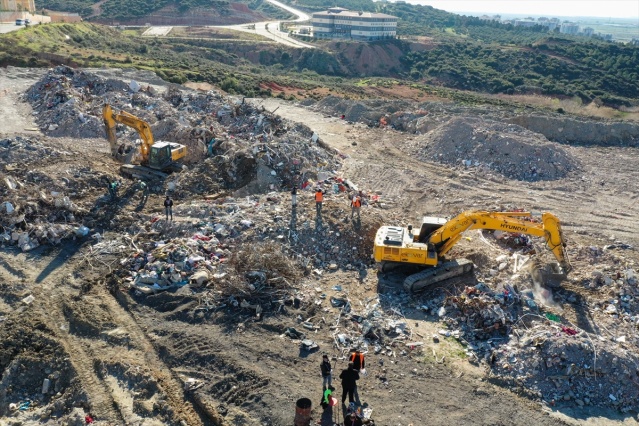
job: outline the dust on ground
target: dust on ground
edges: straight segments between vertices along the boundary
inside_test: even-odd
[[[117,177],[119,165],[110,158],[107,141],[100,139],[100,98],[79,79],[98,85],[116,76],[80,75],[62,69],[37,91],[61,107],[32,98],[42,135],[4,130],[2,186],[3,218],[4,246],[0,254],[2,338],[0,397],[0,414],[6,424],[82,424],[88,414],[99,424],[291,424],[297,399],[308,396],[313,402],[313,419],[330,423],[317,404],[322,391],[318,365],[323,351],[335,357],[335,369],[344,368],[347,349],[354,344],[367,350],[367,375],[359,384],[359,396],[378,424],[486,424],[636,424],[636,370],[636,247],[634,147],[577,147],[544,140],[544,149],[561,148],[566,171],[538,181],[528,174],[517,180],[498,170],[459,163],[455,168],[418,155],[413,146],[425,143],[422,135],[371,124],[385,115],[361,122],[354,119],[362,107],[352,106],[353,121],[278,100],[253,100],[246,106],[217,93],[199,94],[174,88],[133,92],[128,74],[118,96],[109,92],[105,98],[159,125],[167,119],[175,129],[202,127],[193,144],[221,139],[208,159],[204,147],[185,172],[152,185],[148,200],[126,179],[119,200],[109,200],[99,176]],[[575,271],[567,285],[545,300],[527,292],[531,280],[516,268],[528,243],[489,233],[470,233],[451,254],[471,258],[478,266],[474,279],[451,284],[414,297],[406,294],[391,277],[378,276],[370,259],[372,235],[380,224],[416,223],[422,215],[450,216],[467,209],[504,210],[517,208],[550,211],[563,220]],[[351,220],[347,193],[357,187],[368,195],[361,221]],[[93,139],[46,135],[60,129],[77,132],[72,123],[88,124]],[[166,222],[161,203],[167,190],[176,200],[174,223]],[[327,191],[321,220],[316,217],[312,189],[319,185]],[[299,184],[298,207],[291,210],[290,187]],[[25,121],[31,114],[24,102],[16,113]],[[503,298],[508,285],[513,289],[518,301]],[[5,70],[1,81],[12,79],[17,70]],[[194,137],[190,131],[179,131],[170,137]],[[123,127],[120,137],[136,137]],[[439,146],[450,157],[462,155]],[[614,159],[615,168],[600,168]]]

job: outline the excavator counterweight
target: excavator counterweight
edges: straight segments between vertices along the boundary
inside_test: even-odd
[[[476,229],[498,230],[535,236],[544,238],[548,249],[552,251],[561,268],[552,278],[555,282],[566,275],[572,269],[565,250],[565,242],[558,217],[546,212],[542,214],[541,222],[530,221],[532,216],[530,212],[506,212],[466,211],[449,220],[433,217],[425,217],[418,233],[414,233],[412,227],[405,228],[393,226],[383,226],[377,232],[374,244],[374,259],[383,264],[382,269],[388,269],[385,263],[390,262],[397,265],[417,265],[424,268],[421,272],[408,276],[404,282],[404,287],[409,291],[413,292],[422,290],[429,286],[450,278],[472,272],[473,263],[465,259],[450,261],[443,261],[443,257],[459,241],[464,231]]]

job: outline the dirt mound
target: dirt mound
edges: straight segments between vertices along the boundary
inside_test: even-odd
[[[339,116],[344,115],[346,120],[354,122],[361,122],[369,124],[379,123],[380,118],[392,114],[398,113],[403,110],[410,108],[410,103],[403,101],[390,101],[378,99],[355,101],[345,99],[333,96],[329,96],[315,103],[314,108],[330,114]]]
[[[568,153],[559,146],[550,142],[544,137],[516,125],[470,117],[456,117],[420,138],[412,147],[421,160],[431,160],[459,167],[488,169],[512,179],[528,181],[553,180],[565,177],[577,167],[577,161]]]

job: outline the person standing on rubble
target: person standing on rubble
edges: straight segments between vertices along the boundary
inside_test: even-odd
[[[119,186],[119,182],[116,180],[113,181],[109,183],[109,192],[112,200],[115,201],[117,198],[117,194]]]
[[[358,219],[359,222],[360,218],[360,213],[362,200],[361,197],[361,192],[357,193],[352,197],[351,202],[351,219],[353,219],[354,214],[357,213]]]
[[[316,214],[317,216],[321,216],[322,207],[324,191],[320,188],[318,187],[316,190],[315,194],[316,208]]]
[[[365,371],[365,359],[364,354],[357,349],[353,348],[351,351],[349,358],[349,362],[353,363],[353,367],[355,370],[359,372],[363,370]]]
[[[171,222],[173,219],[172,212],[173,200],[169,197],[171,196],[167,195],[165,201],[164,199],[164,204],[166,216],[166,220],[169,221],[169,215]]]
[[[139,190],[142,194],[142,202],[144,203],[148,200],[149,190],[148,186],[145,181],[140,180],[138,182],[138,188]]]
[[[359,380],[359,373],[354,370],[352,361],[348,363],[348,368],[342,371],[339,377],[342,381],[342,403],[344,406],[347,394],[349,398],[349,403],[354,403],[354,394],[356,386],[356,381]]]
[[[320,365],[321,374],[323,379],[323,389],[327,389],[331,387],[331,379],[332,381],[331,373],[332,367],[328,355],[324,354],[322,358],[322,362]]]

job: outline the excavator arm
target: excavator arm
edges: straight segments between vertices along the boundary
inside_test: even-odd
[[[468,211],[460,214],[432,233],[428,238],[428,242],[435,245],[438,257],[442,257],[459,241],[463,232],[473,229],[486,229],[531,235],[544,238],[548,247],[553,253],[565,273],[569,272],[572,268],[564,248],[565,244],[559,219],[550,213],[544,211],[541,223],[524,220],[531,217],[531,212],[502,212]]]
[[[137,130],[142,143],[140,145],[140,150],[143,163],[148,161],[150,150],[154,142],[152,131],[148,123],[141,119],[127,112],[123,111],[119,113],[114,113],[110,105],[106,103],[103,108],[103,118],[107,136],[113,157],[117,156],[118,150],[116,132],[116,123],[121,123]]]

